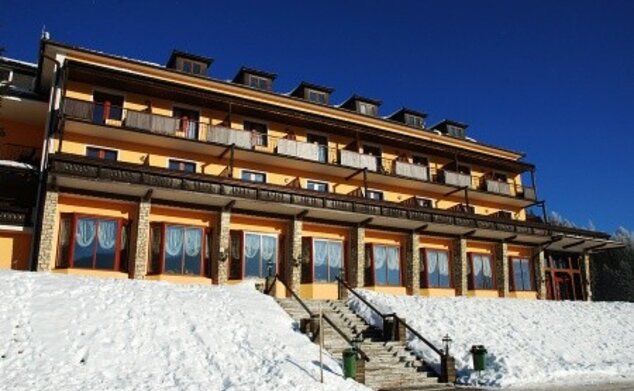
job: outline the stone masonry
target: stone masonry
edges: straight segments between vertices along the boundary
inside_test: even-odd
[[[509,270],[508,253],[508,245],[504,241],[495,245],[496,278],[499,297],[508,297],[510,290]]]
[[[468,290],[467,273],[467,240],[464,238],[459,238],[452,241],[452,251],[454,271],[454,282],[457,296],[462,296],[466,295]]]
[[[288,243],[287,248],[291,250],[286,252],[287,259],[285,264],[289,266],[286,269],[287,277],[286,281],[290,282],[290,288],[298,294],[301,284],[301,269],[303,260],[302,259],[302,242],[303,220],[295,218],[289,221],[289,228],[287,237]]]
[[[414,232],[407,235],[406,244],[406,253],[405,260],[406,264],[405,269],[405,284],[408,294],[414,295],[418,295],[420,291],[420,252],[419,235]]]
[[[364,287],[365,269],[365,228],[358,226],[351,229],[350,251],[349,278],[349,284],[353,287]]]
[[[132,231],[133,233],[132,248],[131,252],[133,257],[130,263],[129,272],[129,277],[136,279],[144,279],[147,274],[149,258],[148,260],[148,254],[150,231],[150,216],[151,204],[150,200],[141,200],[138,205],[137,214],[137,219],[133,222]]]
[[[55,240],[54,236],[55,230],[55,226],[57,219],[58,210],[59,192],[48,190],[45,195],[44,204],[39,242],[39,249],[37,257],[37,271],[49,271],[53,269],[55,265],[53,264],[54,246]]]
[[[591,273],[590,268],[590,254],[586,253],[582,253],[582,259],[581,266],[582,278],[586,294],[586,301],[592,301]]]
[[[545,254],[542,248],[536,246],[533,250],[532,260],[534,265],[534,271],[537,296],[538,299],[546,299],[546,289],[545,266]]]
[[[216,276],[216,283],[223,284],[227,282],[228,278],[228,264],[230,256],[230,227],[231,213],[230,209],[223,209],[219,212],[214,233],[214,239],[212,245],[213,249],[212,256],[213,261],[212,264],[212,276]]]

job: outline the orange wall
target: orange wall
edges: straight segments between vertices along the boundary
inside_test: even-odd
[[[31,239],[31,233],[24,232],[0,231],[0,269],[28,270],[29,268],[28,261],[30,253]]]

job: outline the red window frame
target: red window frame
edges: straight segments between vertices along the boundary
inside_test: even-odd
[[[468,278],[468,290],[473,290],[496,291],[497,287],[496,262],[492,254],[488,253],[472,252],[468,254],[469,269]],[[475,276],[473,272],[473,260],[474,256],[485,256],[489,257],[492,274],[492,288],[475,288]]]
[[[56,268],[71,268],[91,270],[106,270],[128,272],[127,270],[121,270],[121,240],[122,230],[125,225],[128,229],[128,233],[126,247],[129,256],[130,235],[129,234],[130,221],[126,219],[113,217],[95,215],[78,213],[65,213],[60,215],[58,234],[58,238]],[[94,245],[92,257],[92,268],[78,267],[74,267],[74,258],[76,242],[75,237],[75,233],[77,222],[79,218],[89,218],[99,220],[115,220],[117,224],[115,247],[115,257],[114,264],[112,269],[98,269],[95,267],[96,261],[96,253],[97,249]],[[61,259],[61,245],[59,235],[61,232],[61,227],[65,219],[70,219],[68,251],[68,259]],[[128,265],[128,260],[125,260],[125,264]]]
[[[246,260],[244,254],[245,236],[248,232],[250,234],[271,235],[271,232],[263,232],[239,230],[230,230],[230,240],[228,254],[228,265],[229,271],[228,275],[230,280],[241,280],[245,279],[245,264]],[[285,274],[286,270],[284,266],[285,252],[284,253],[285,236],[281,234],[277,234],[277,241],[275,265],[276,273],[282,278],[286,278]],[[234,247],[235,240],[239,241],[238,253],[234,254]],[[267,273],[263,272],[265,277]]]
[[[317,240],[337,242],[340,242],[342,247],[342,263],[341,267],[343,271],[340,277],[346,280],[346,259],[347,253],[346,249],[347,245],[346,241],[342,239],[333,239],[318,237],[302,237],[302,256],[301,283],[336,283],[336,281],[315,281],[314,260],[314,241]]]
[[[437,252],[443,252],[447,254],[448,263],[449,271],[449,287],[431,287],[431,289],[450,289],[454,288],[453,264],[452,261],[451,252],[448,250],[444,250],[429,248],[421,248],[419,251],[421,263],[424,265],[424,269],[420,273],[420,278],[421,284],[424,288],[429,289],[430,287],[429,281],[428,266],[428,252],[432,251]]]
[[[534,265],[534,264],[530,257],[509,257],[509,267],[511,278],[511,285],[510,287],[512,291],[527,292],[535,291]],[[517,289],[517,283],[515,279],[514,265],[513,260],[526,260],[528,263],[528,267],[530,276],[529,277],[530,289]]]
[[[402,287],[403,285],[404,276],[403,275],[404,271],[402,247],[400,245],[396,245],[377,243],[367,243],[365,246],[365,251],[366,261],[370,260],[369,261],[369,265],[370,266],[366,265],[365,270],[365,285],[369,286]],[[374,255],[374,249],[376,245],[388,247],[394,247],[398,249],[399,259],[399,280],[398,284],[390,284],[388,276],[386,275],[386,285],[376,285],[376,275]],[[369,259],[367,258],[369,253]]]
[[[113,152],[115,153],[115,157],[114,161],[118,160],[118,151],[114,149],[103,148],[97,147],[87,146],[86,149],[86,155],[88,156],[90,150],[97,152],[97,158],[102,159],[106,159],[106,152]]]
[[[148,247],[149,257],[148,256],[149,262],[148,274],[155,275],[163,274],[185,276],[199,276],[211,278],[211,269],[210,265],[211,261],[211,255],[209,252],[209,257],[207,256],[210,243],[211,233],[211,229],[206,227],[165,222],[157,222],[155,223],[151,223],[150,234],[150,243]],[[181,227],[185,229],[189,228],[193,228],[202,230],[202,237],[200,261],[200,274],[194,275],[179,273],[165,273],[165,250],[164,246],[167,226],[172,226]],[[154,270],[152,248],[154,241],[153,234],[156,227],[160,227],[158,270]]]

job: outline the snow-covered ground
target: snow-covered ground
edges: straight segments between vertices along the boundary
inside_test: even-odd
[[[513,387],[567,385],[624,381],[634,381],[634,303],[620,303],[553,302],[510,299],[433,298],[395,296],[360,290],[360,292],[383,313],[396,313],[438,347],[442,346],[442,337],[448,333],[453,339],[451,353],[455,356],[460,381],[465,384],[495,387]],[[480,378],[472,370],[471,345],[485,345],[488,351],[487,370],[482,372]],[[432,362],[438,362],[438,357],[418,340],[413,340],[410,344]],[[379,322],[368,308],[357,299],[352,299],[353,308],[358,308],[364,317],[375,324]]]
[[[13,390],[312,390],[360,390],[365,388],[341,377],[341,370],[335,361],[325,356],[325,385],[319,383],[318,347],[293,329],[292,320],[268,297],[256,292],[252,284],[219,287],[174,285],[169,283],[86,278],[38,273],[0,271],[0,389]]]

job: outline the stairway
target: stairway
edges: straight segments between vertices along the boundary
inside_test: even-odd
[[[427,368],[421,359],[400,341],[383,341],[382,331],[370,325],[352,311],[343,300],[305,300],[304,302],[313,313],[317,314],[321,304],[323,313],[329,317],[349,338],[362,337],[363,341],[359,346],[369,357],[370,361],[365,363],[365,384],[374,390],[395,391],[405,391],[424,390],[428,391],[453,389],[451,386],[439,383],[435,373]],[[348,343],[328,324],[324,321],[324,347],[335,359],[341,363],[343,350],[349,347]],[[303,308],[296,299],[289,298],[277,299],[278,304],[298,323],[300,319],[310,317]]]

